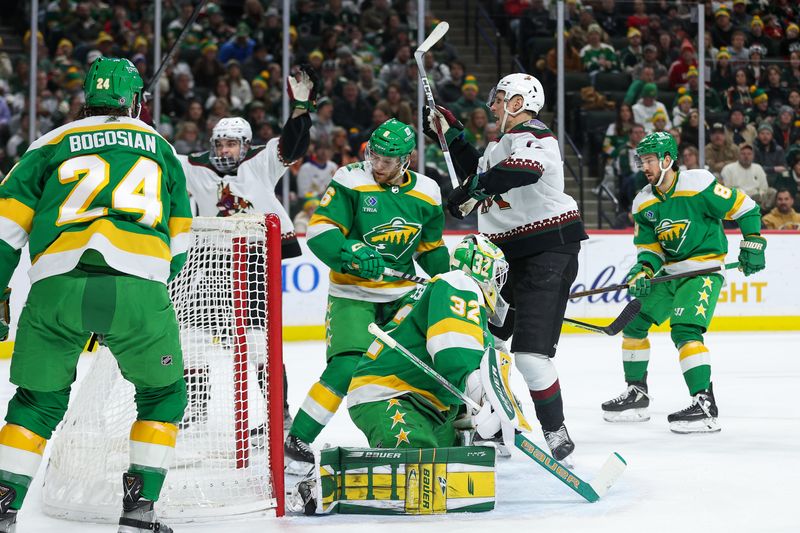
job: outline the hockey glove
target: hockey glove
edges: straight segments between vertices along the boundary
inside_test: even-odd
[[[482,200],[489,197],[483,190],[479,183],[479,175],[475,174],[467,177],[461,185],[452,191],[447,200],[447,207],[452,216],[458,219],[463,219],[466,213],[462,212],[461,206],[471,200]]]
[[[7,287],[0,295],[0,341],[4,341],[8,338],[10,319],[10,307],[9,305],[11,289]]]
[[[740,270],[747,276],[759,272],[765,268],[765,259],[766,239],[760,235],[756,234],[752,234],[744,237],[740,244],[740,252],[738,258],[740,265]]]
[[[311,111],[315,110],[317,92],[319,85],[319,79],[314,69],[309,65],[305,64],[298,67],[295,74],[287,77],[287,86],[288,94],[291,100],[291,107],[294,109],[302,109]]]
[[[385,266],[383,258],[379,252],[360,241],[352,240],[348,240],[343,243],[341,251],[342,268],[342,272],[359,276],[366,279],[381,280]]]
[[[450,110],[440,105],[436,105],[436,109],[432,112],[430,107],[427,105],[424,109],[423,131],[427,137],[438,144],[438,137],[436,127],[437,121],[439,125],[448,145],[456,138],[463,133],[464,126]]]
[[[651,291],[651,280],[655,274],[649,265],[641,263],[637,263],[629,272],[627,276],[628,294],[633,297],[639,298],[648,296]]]

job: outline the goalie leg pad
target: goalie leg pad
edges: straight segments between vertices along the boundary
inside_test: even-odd
[[[495,452],[493,448],[481,447],[426,448],[422,449],[345,448],[338,447],[322,450],[317,475],[317,511],[321,513],[401,515],[438,514],[457,512],[479,512],[493,510],[495,500]]]

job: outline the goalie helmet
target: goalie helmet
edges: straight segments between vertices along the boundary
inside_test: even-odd
[[[502,300],[500,292],[507,279],[509,266],[501,249],[480,234],[466,236],[454,249],[450,258],[450,270],[461,270],[474,279],[480,287],[484,295],[487,307],[494,315],[498,307],[498,302]]]
[[[252,138],[252,130],[250,125],[247,121],[240,117],[221,118],[213,130],[210,140],[211,144],[210,162],[219,172],[229,172],[235,169],[244,157],[250,145]],[[216,153],[216,140],[227,139],[236,140],[240,142],[240,148],[238,158],[226,156],[218,156]]]
[[[488,99],[487,106],[491,106],[494,101],[496,93],[500,91],[504,91],[504,102],[509,102],[513,96],[520,95],[523,99],[523,110],[529,111],[537,113],[541,110],[545,103],[544,89],[538,79],[531,75],[523,73],[514,73],[503,77],[491,91]]]

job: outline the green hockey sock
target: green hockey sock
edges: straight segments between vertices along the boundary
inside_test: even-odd
[[[127,472],[142,475],[143,486],[141,494],[142,498],[152,501],[157,501],[159,496],[168,470],[138,465],[131,464]]]
[[[691,341],[682,345],[679,350],[680,363],[684,378],[691,396],[710,387],[710,355],[708,350],[701,341]]]
[[[649,361],[650,353],[650,344],[648,338],[639,339],[624,337],[622,345],[622,355],[624,374],[627,383],[644,381]]]
[[[290,433],[307,443],[312,443],[336,412],[348,390],[353,373],[360,357],[355,355],[340,355],[332,358],[323,372],[319,381],[312,386],[309,392],[293,422]]]

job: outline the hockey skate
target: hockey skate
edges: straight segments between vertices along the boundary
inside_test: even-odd
[[[643,422],[649,420],[650,416],[648,410],[650,399],[645,376],[641,381],[637,381],[629,382],[626,391],[619,396],[602,404],[603,418],[609,422]]]
[[[0,533],[14,533],[16,530],[16,526],[17,510],[10,509],[10,506],[16,498],[16,490],[0,483]]]
[[[138,474],[127,473],[123,475],[123,512],[119,520],[119,526],[118,533],[142,533],[152,531],[160,533],[173,533],[173,529],[157,519],[153,506],[154,502],[149,500],[141,499],[141,491],[143,487],[142,476]]]
[[[553,431],[543,430],[544,436],[552,455],[557,461],[562,462],[565,466],[572,467],[572,459],[570,456],[574,450],[575,444],[571,439],[564,424],[562,424],[557,430]]]
[[[315,514],[317,505],[317,486],[316,471],[313,466],[300,482],[294,487],[289,496],[287,502],[287,509],[294,512],[301,512],[308,516]]]
[[[711,384],[708,389],[697,393],[693,397],[692,404],[688,407],[667,416],[671,431],[682,434],[695,433],[710,433],[722,431],[717,419],[718,412],[713,393],[713,387]]]
[[[313,451],[308,443],[289,433],[284,443],[285,471],[288,473],[298,475],[304,475],[310,467],[315,464],[315,460]]]

